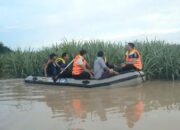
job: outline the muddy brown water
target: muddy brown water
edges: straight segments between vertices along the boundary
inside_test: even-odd
[[[12,80],[0,80],[0,130],[180,130],[180,81],[173,82],[165,81],[156,81],[146,82],[138,86],[127,87],[119,88],[121,87],[111,88],[95,88],[91,89],[71,87],[61,87],[38,85],[25,84],[23,80],[17,79]]]

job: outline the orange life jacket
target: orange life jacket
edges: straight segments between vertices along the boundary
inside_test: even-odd
[[[80,58],[84,59],[81,61],[83,61],[83,65],[86,66],[87,65],[87,61],[80,55],[77,55],[74,60],[73,64],[72,75],[80,75],[84,70],[82,67],[77,64],[77,62]]]
[[[127,51],[126,54],[126,62],[132,62],[133,60],[133,58],[130,58],[129,55],[136,54],[137,54],[138,58],[137,58],[135,63],[133,64],[136,69],[141,70],[142,70],[142,65],[141,56],[139,52],[135,49],[130,52]]]

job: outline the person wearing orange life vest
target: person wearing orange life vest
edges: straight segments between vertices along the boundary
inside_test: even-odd
[[[128,43],[128,45],[126,47],[127,50],[125,58],[125,63],[121,65],[122,69],[121,67],[121,71],[126,71],[135,70],[139,71],[142,70],[142,65],[141,56],[137,49],[135,49],[135,47],[134,43]]]
[[[87,52],[85,50],[81,50],[80,52],[74,59],[73,65],[72,72],[73,77],[77,79],[91,79],[93,77],[92,72],[89,65],[86,60],[85,57],[85,56]]]

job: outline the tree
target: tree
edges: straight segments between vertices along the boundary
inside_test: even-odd
[[[2,42],[0,42],[0,54],[2,54],[11,52],[13,51],[9,48],[5,46],[4,46]]]

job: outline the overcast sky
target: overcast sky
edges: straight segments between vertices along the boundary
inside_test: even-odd
[[[66,38],[67,39],[77,39],[81,40],[86,39],[90,39],[119,40],[126,40],[141,39],[146,37],[153,38],[157,38],[163,39],[174,42],[180,42],[180,0],[0,0],[0,41],[13,48],[18,47],[27,47],[29,46],[35,48],[43,46],[47,46],[55,42],[61,41]]]

